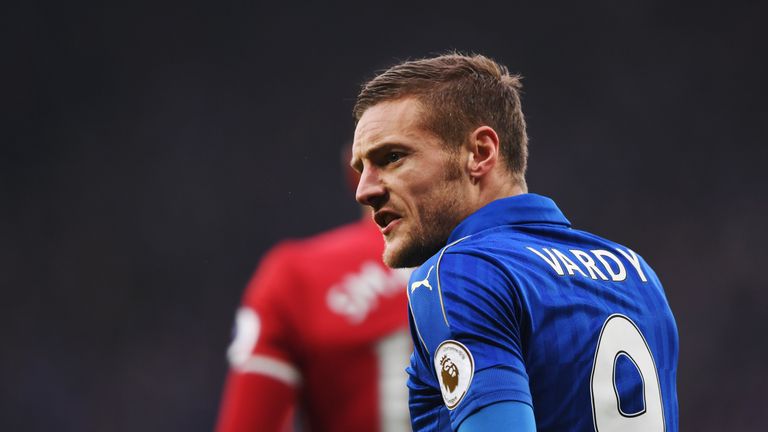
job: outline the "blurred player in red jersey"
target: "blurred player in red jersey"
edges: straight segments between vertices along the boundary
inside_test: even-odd
[[[236,317],[236,336],[228,351],[230,370],[221,406],[217,432],[350,431],[390,432],[410,430],[405,369],[412,349],[408,332],[406,286],[410,270],[391,270],[382,263],[383,238],[367,212],[362,220],[303,240],[285,241],[273,248],[264,258],[246,290]],[[351,185],[357,185],[357,178],[349,178]]]

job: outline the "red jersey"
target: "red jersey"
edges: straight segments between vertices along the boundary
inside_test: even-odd
[[[217,428],[218,432],[249,431],[269,432],[291,430],[292,408],[300,405],[302,428],[312,431],[378,431],[385,432],[410,430],[405,370],[412,347],[407,329],[407,301],[405,289],[410,271],[387,269],[381,260],[384,243],[378,228],[368,219],[303,240],[282,242],[267,254],[247,288],[237,316],[236,337],[229,349],[230,370]]]

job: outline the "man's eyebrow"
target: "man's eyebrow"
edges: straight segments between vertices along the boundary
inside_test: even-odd
[[[405,150],[405,145],[395,141],[389,142],[381,142],[370,147],[360,158],[353,156],[350,161],[350,166],[358,172],[362,172],[363,166],[362,159],[374,159],[390,151],[400,149]]]
[[[390,151],[395,150],[404,150],[406,146],[398,142],[394,141],[387,141],[378,144],[369,149],[366,155],[369,157]]]

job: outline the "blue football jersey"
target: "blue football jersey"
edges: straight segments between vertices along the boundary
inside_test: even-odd
[[[455,228],[446,246],[412,273],[408,286],[411,330],[415,348],[408,368],[411,416],[415,432],[456,430],[464,419],[485,406],[504,401],[515,401],[532,405],[539,431],[678,431],[678,412],[676,389],[678,338],[676,325],[658,277],[641,257],[628,248],[589,233],[573,229],[552,200],[532,193],[496,200],[471,215]]]

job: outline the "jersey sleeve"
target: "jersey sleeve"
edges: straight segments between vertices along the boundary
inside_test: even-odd
[[[409,403],[410,417],[413,431],[424,432],[437,432],[449,429],[450,419],[446,410],[442,403],[442,398],[439,391],[435,391],[438,385],[432,370],[424,360],[430,357],[424,352],[425,348],[422,344],[414,344],[414,351],[410,359],[410,364],[406,370],[408,377],[407,385],[409,392]],[[411,331],[415,331],[412,316],[410,316]],[[414,341],[418,340],[418,335],[412,335]]]
[[[445,250],[413,273],[409,286],[413,331],[422,347],[414,352],[413,374],[433,389],[433,393],[442,395],[442,401],[454,430],[471,414],[491,404],[508,401],[520,402],[533,406],[526,370],[521,333],[522,305],[513,279],[504,268],[482,253],[459,249],[455,251]]]
[[[521,432],[537,432],[534,415],[530,405],[518,402],[500,402],[485,407],[467,417],[460,426],[458,432],[483,432],[491,430],[505,430]]]
[[[227,352],[230,367],[222,400],[217,427],[217,432],[229,432],[264,431],[271,432],[286,431],[295,403],[298,386],[301,380],[295,348],[299,336],[292,318],[294,314],[285,295],[289,293],[296,294],[298,283],[296,273],[291,267],[292,262],[290,244],[275,247],[264,259],[246,288],[242,303],[236,315],[235,336]]]

